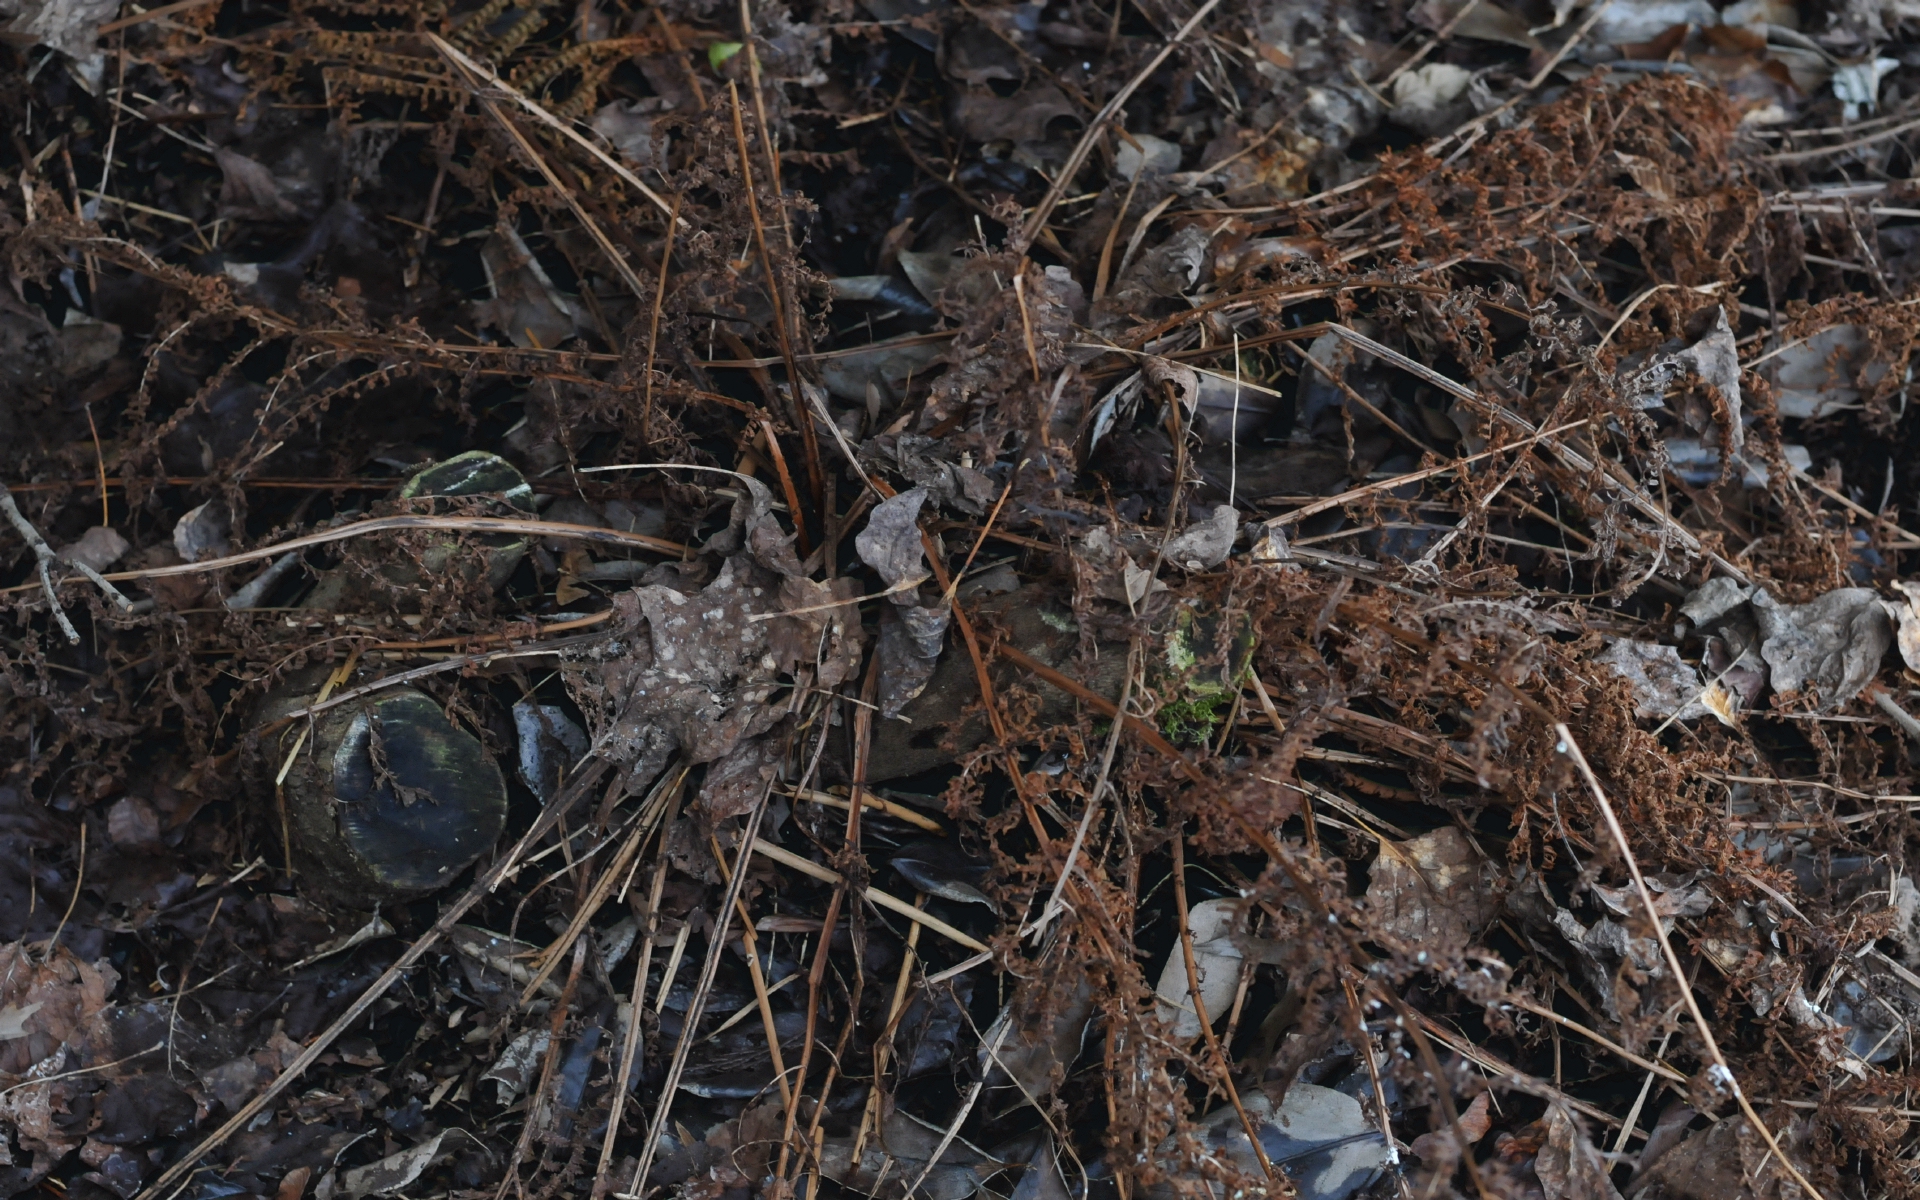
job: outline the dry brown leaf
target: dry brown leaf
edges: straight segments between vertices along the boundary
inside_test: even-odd
[[[1480,854],[1456,827],[1446,826],[1402,843],[1381,840],[1380,855],[1373,866],[1366,900],[1380,928],[1408,941],[1456,951],[1470,943],[1499,911],[1505,889],[1505,875],[1498,865]]]

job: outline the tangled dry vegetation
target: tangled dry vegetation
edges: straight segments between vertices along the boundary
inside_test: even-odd
[[[1907,417],[1920,246],[1904,5],[1569,3],[830,0],[794,3],[303,0],[16,0],[0,78],[11,148],[0,154],[0,501],[10,526],[0,827],[0,1194],[127,1200],[394,1196],[1171,1200],[1174,1196],[1909,1197],[1920,895],[1906,859],[1920,709],[1920,593],[1903,590],[1920,484]]]

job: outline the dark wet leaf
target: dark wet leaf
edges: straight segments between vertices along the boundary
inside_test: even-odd
[[[888,862],[920,891],[958,902],[980,904],[997,911],[997,904],[978,887],[988,875],[988,863],[966,856],[950,839],[922,839],[910,843],[891,855]]]
[[[522,780],[543,801],[551,797],[564,775],[583,759],[589,747],[586,735],[560,707],[523,700],[514,704],[512,713],[518,740],[519,773]]]
[[[100,1121],[90,1136],[103,1142],[122,1145],[135,1145],[160,1137],[180,1136],[195,1126],[196,1105],[184,1089],[163,1074],[136,1074],[103,1090],[94,1103]]]
[[[1062,129],[1070,128],[1068,121],[1080,119],[1080,112],[1057,87],[1048,83],[1035,83],[1010,96],[1001,96],[985,88],[965,92],[955,104],[954,118],[966,138],[981,142],[1008,141],[1019,143],[1036,143],[1046,141],[1053,130],[1053,122],[1059,121]]]
[[[896,1061],[900,1078],[909,1079],[946,1066],[954,1060],[962,1035],[970,1030],[965,1006],[973,991],[971,979],[964,976],[929,988],[918,987],[902,1015],[896,1038]]]

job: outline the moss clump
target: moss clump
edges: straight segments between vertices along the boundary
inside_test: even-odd
[[[1196,744],[1210,739],[1231,706],[1232,697],[1223,691],[1212,695],[1194,695],[1173,699],[1163,703],[1157,715],[1161,732],[1174,744]]]
[[[1230,711],[1235,696],[1250,677],[1252,656],[1256,641],[1251,619],[1243,613],[1236,616],[1229,636],[1224,639],[1220,614],[1200,611],[1196,605],[1183,605],[1175,611],[1162,654],[1163,670],[1160,683],[1164,699],[1156,717],[1162,732],[1175,744],[1195,744],[1209,739]],[[1208,667],[1209,661],[1221,661],[1217,671]]]

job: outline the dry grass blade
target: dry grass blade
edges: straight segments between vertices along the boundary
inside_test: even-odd
[[[615,1194],[626,1200],[641,1200],[647,1194],[644,1184],[668,1121],[678,1088],[725,949],[728,936],[747,871],[735,869],[727,880],[699,978],[684,1015],[682,1028],[662,1084],[654,1116],[648,1127],[645,1143],[627,1191]],[[745,818],[735,862],[743,864],[760,846],[760,827],[772,789],[771,780]],[[663,981],[661,998],[664,1003],[666,985]]]
[[[429,35],[443,55],[468,77],[476,100],[566,204],[637,299],[644,301],[648,298],[648,289],[599,225],[580,203],[573,190],[564,183],[535,146],[501,110],[479,85],[481,76],[455,48],[436,37]],[[491,81],[502,88],[507,86],[496,79]],[[526,107],[536,107],[522,97]]]

